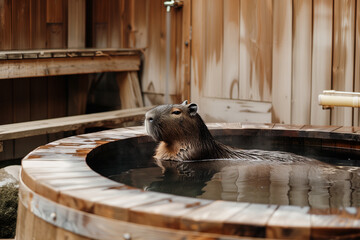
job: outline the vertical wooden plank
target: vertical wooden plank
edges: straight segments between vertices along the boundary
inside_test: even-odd
[[[133,5],[133,1],[125,0],[124,0],[119,3],[121,3],[120,8],[121,13],[120,26],[120,39],[119,37],[120,42],[120,46],[123,48],[128,48],[130,43],[129,44],[130,34],[132,30],[131,27],[131,23],[135,21],[132,20],[133,16],[133,12],[135,12],[131,9],[137,7]]]
[[[142,48],[148,47],[147,46],[147,40],[148,30],[149,6],[150,2],[146,0],[130,0],[131,8],[132,12],[131,13],[131,21],[130,19],[131,30],[129,34],[129,47]]]
[[[8,124],[13,122],[13,79],[3,79],[2,81],[1,79],[0,96],[0,113],[1,111],[0,120],[0,124]],[[14,155],[13,146],[14,142],[15,141],[12,140],[3,142],[3,150],[0,154],[0,161],[3,160],[13,159],[13,153]]]
[[[182,87],[180,75],[180,71],[181,66],[180,61],[181,61],[181,57],[179,53],[181,53],[182,45],[182,28],[184,27],[182,23],[182,9],[173,9],[171,12],[171,23],[170,27],[171,31],[170,34],[171,38],[170,43],[170,60],[169,83],[169,93],[171,97],[169,102],[177,103],[182,103],[181,95]],[[165,27],[165,33],[167,30],[165,25]],[[165,22],[166,25],[166,19]]]
[[[32,78],[30,81],[30,120],[38,120],[47,119],[48,116],[47,111],[48,105],[47,107],[48,100],[46,92],[47,93],[48,86],[47,85],[47,79],[43,77],[44,78]],[[47,136],[45,135],[39,135],[41,136],[36,136],[29,138],[30,140],[28,146],[29,144],[29,150],[35,149],[37,147],[43,145],[47,143]]]
[[[54,77],[48,78],[48,118],[52,118],[63,117],[67,115],[67,86],[66,77],[68,76],[58,76]],[[62,133],[57,133],[53,134],[49,134],[48,137],[48,142],[50,142],[63,137],[65,135]]]
[[[60,49],[61,48],[65,48],[63,40],[64,33],[63,24],[61,23],[50,23],[52,24],[47,24],[47,48],[56,49],[56,48]]]
[[[31,44],[30,44],[32,49],[42,49],[46,48],[46,0],[32,0],[31,3]]]
[[[67,45],[67,33],[66,29],[67,17],[67,0],[57,0],[53,1],[51,0],[47,0],[46,21],[47,19],[47,48],[65,48]]]
[[[22,79],[17,79],[13,81],[13,106],[14,110],[13,115],[13,122],[16,123],[20,122],[29,121],[30,119],[30,80],[26,78],[20,78]]]
[[[109,6],[109,1],[107,0],[104,1],[100,0],[94,0],[93,3],[93,47],[102,48],[106,48],[108,43],[108,26]]]
[[[0,120],[0,124],[9,124],[13,122],[13,83],[14,79],[3,79],[2,81],[1,79],[0,98],[0,113],[1,111]]]
[[[333,0],[318,0],[313,2],[313,40],[312,63],[312,69],[311,114],[311,125],[326,125],[330,124],[330,115],[329,111],[324,111],[318,103],[318,96],[323,90],[330,89],[331,87],[332,41],[332,32],[333,4]]]
[[[119,87],[119,92],[121,103],[121,108],[124,109],[140,107],[143,107],[143,102],[140,87],[139,81],[137,76],[137,72],[127,72],[123,73],[117,73],[116,76],[117,83]]]
[[[65,80],[64,80],[66,76],[56,76],[48,79],[48,118],[52,118],[63,117],[67,115],[67,106],[66,102],[67,98],[67,84]]]
[[[30,47],[30,0],[24,0],[22,1],[12,1],[12,30],[11,34],[12,38],[12,49],[29,49]]]
[[[204,70],[204,51],[203,44],[205,37],[205,31],[202,25],[204,21],[205,11],[203,7],[206,2],[203,0],[192,1],[192,33],[191,67],[191,101],[196,102],[200,102],[200,99],[203,86]]]
[[[355,67],[354,86],[354,91],[356,92],[360,92],[360,1],[358,0],[356,2],[356,20],[355,27],[356,25],[355,32],[355,62],[354,69]],[[360,126],[360,112],[358,108],[354,108],[354,126]]]
[[[107,46],[110,47],[117,48],[122,47],[122,38],[123,26],[122,24],[124,20],[123,15],[124,17],[124,1],[114,0],[109,0],[109,5],[108,26],[109,36]]]
[[[29,49],[30,47],[30,0],[26,0],[22,1],[12,1],[12,49]],[[26,78],[22,79],[17,79],[13,81],[13,122],[22,122],[30,120],[30,80]],[[28,154],[30,140],[29,142],[28,139],[18,139],[14,141],[14,151],[13,158],[19,158],[23,157],[27,152]]]
[[[191,93],[190,92],[191,76],[190,76],[191,46],[191,8],[192,0],[184,0],[184,5],[182,11],[182,29],[180,29],[182,32],[182,38],[180,44],[182,46],[181,51],[181,60],[179,68],[178,66],[178,71],[180,71],[181,93],[181,99],[183,100],[187,99],[190,100]]]
[[[12,1],[10,0],[0,0],[0,50],[7,50],[11,49],[11,44],[12,24]]]
[[[42,77],[43,78],[32,78],[30,81],[30,117],[32,121],[46,119],[48,115],[47,112],[47,108],[48,97],[46,93],[47,93],[48,87],[48,82],[46,78]]]
[[[46,22],[49,23],[59,23],[63,22],[63,10],[64,12],[63,5],[63,0],[46,0]]]
[[[68,92],[68,102],[67,115],[70,116],[84,114],[86,113],[86,108],[87,100],[89,85],[89,75],[73,75],[68,77],[68,88],[67,86]]]
[[[293,51],[292,60],[292,93],[291,116],[291,124],[310,124],[311,100],[311,78],[312,34],[312,0],[294,0],[293,3],[294,4],[293,9],[294,13],[293,22],[293,40],[292,53]]]
[[[354,58],[355,18],[355,0],[348,0],[344,1],[334,1],[334,34],[333,57],[333,76],[332,89],[340,91],[353,91],[354,69]],[[331,114],[331,125],[337,125],[352,126],[352,108],[346,108],[343,107],[334,109]]]
[[[13,109],[14,107],[13,115],[13,119],[15,123],[20,122],[31,121],[30,114],[30,79],[25,78],[23,79],[18,79],[14,80],[13,97]],[[30,151],[32,150],[30,144],[32,142],[27,139],[16,139],[14,147],[14,158],[20,158],[26,155]]]
[[[159,0],[152,2],[149,6],[149,16],[148,23],[149,21],[148,38],[148,47],[145,52],[145,62],[143,79],[142,90],[145,94],[145,100],[147,103],[147,105],[152,104],[158,104],[162,101],[156,98],[155,94],[160,93],[164,93],[165,57],[165,49],[166,33],[164,32],[165,26],[165,7],[163,7],[163,2]],[[156,64],[151,64],[156,62]]]
[[[223,45],[223,7],[224,3],[223,0],[207,0],[205,7],[205,22],[203,26],[205,29],[205,38],[203,44],[205,44],[205,76],[204,81],[203,96],[208,97],[216,97],[220,98],[222,95],[222,77],[223,69],[222,71],[223,51],[222,47]]]
[[[272,8],[273,8],[271,0],[263,1],[241,0],[241,7],[240,30],[240,99],[263,101],[271,101],[271,93],[272,71],[271,67],[272,57]]]
[[[17,239],[30,240],[32,239],[34,227],[34,219],[35,217],[33,213],[27,208],[23,205],[21,201],[19,201],[18,208],[17,222],[16,233],[16,237]],[[22,194],[21,191],[20,189],[20,194]]]
[[[292,65],[292,1],[273,0],[273,7],[274,10],[273,15],[273,53],[272,84],[273,122],[289,124],[291,121],[291,87]]]
[[[85,16],[86,1],[84,0],[68,0],[68,48],[85,48],[85,26],[86,14]]]
[[[223,77],[222,75],[223,81],[222,97],[232,99],[239,99],[239,58],[240,26],[240,2],[237,0],[225,0],[224,3],[224,11],[223,15],[224,19],[223,54]]]

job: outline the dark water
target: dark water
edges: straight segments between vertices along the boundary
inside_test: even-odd
[[[128,140],[120,146],[115,145],[89,160],[89,165],[99,173],[113,180],[132,186],[150,191],[169,193],[184,196],[208,199],[218,199],[232,201],[271,204],[306,206],[321,208],[354,206],[360,208],[360,172],[359,168],[360,158],[356,152],[341,151],[316,147],[307,147],[303,145],[294,145],[281,144],[274,149],[290,153],[273,151],[269,152],[269,148],[273,148],[275,144],[259,144],[256,148],[266,150],[264,156],[271,156],[271,159],[283,159],[279,161],[269,161],[265,159],[260,161],[234,160],[211,160],[178,162],[172,161],[164,161],[157,164],[151,157],[156,146],[153,142],[139,143]],[[243,148],[252,148],[243,143]],[[256,151],[257,155],[262,152]],[[288,156],[289,161],[285,161]]]

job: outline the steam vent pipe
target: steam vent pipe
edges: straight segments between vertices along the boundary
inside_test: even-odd
[[[324,90],[323,93],[318,96],[319,104],[323,106],[323,109],[333,108],[334,106],[351,107],[357,108],[360,107],[360,93],[354,92],[344,92],[332,90]]]

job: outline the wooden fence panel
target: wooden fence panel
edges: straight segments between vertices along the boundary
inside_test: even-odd
[[[130,20],[131,30],[129,34],[129,47],[142,48],[148,47],[147,46],[147,42],[148,38],[147,38],[149,27],[149,21],[148,23],[149,15],[149,9],[150,1],[144,0],[130,0],[131,4],[130,8],[132,12],[131,13]]]
[[[31,3],[31,13],[30,11],[31,17],[31,44],[30,44],[32,49],[43,49],[47,47],[46,44],[46,38],[47,34],[46,21],[45,22],[46,16],[46,10],[47,12],[46,5],[46,0],[32,0]]]
[[[47,33],[46,37],[47,41],[47,48],[67,48],[67,5],[68,1],[64,0],[47,0],[46,5],[46,15]]]
[[[191,101],[200,103],[202,85],[204,76],[204,57],[205,53],[203,43],[205,40],[205,30],[202,26],[202,24],[205,20],[205,12],[203,8],[204,4],[206,3],[205,0],[199,0],[195,1],[192,1],[192,39],[191,43],[192,47],[191,58]]]
[[[5,80],[1,80],[0,87],[0,109],[1,115],[0,120],[0,124],[8,124],[13,123],[13,84],[12,79],[3,79]],[[3,160],[11,159],[13,158],[14,150],[14,142],[13,140],[3,141],[3,150],[0,154],[0,161]]]
[[[222,75],[223,71],[222,67],[223,57],[223,53],[222,49],[223,43],[223,0],[210,0],[206,2],[205,9],[206,7],[205,21],[203,24],[205,28],[205,42],[202,44],[205,44],[205,54],[206,61],[205,76],[203,85],[204,87],[202,90],[205,97],[222,97],[222,82],[223,78]]]
[[[93,2],[93,47],[102,48],[106,48],[108,43],[108,25],[109,5],[109,1],[95,0]]]
[[[314,2],[313,9],[313,41],[312,64],[312,86],[311,109],[311,124],[316,125],[326,125],[330,124],[330,112],[322,110],[318,103],[318,95],[324,90],[331,88],[332,68],[332,51],[333,9],[333,0],[319,0]]]
[[[354,86],[354,91],[356,92],[360,92],[360,1],[358,0],[357,0],[356,5],[356,20],[355,27],[356,25],[355,34],[355,62],[354,69],[355,67]],[[357,108],[355,109],[354,110],[354,126],[359,126],[360,124],[360,112],[358,108]]]
[[[291,113],[291,86],[292,64],[292,2],[288,1],[275,0],[273,8],[274,10],[273,14],[274,18],[273,27],[273,61],[272,84],[273,122],[290,123]]]
[[[355,48],[354,50],[355,30],[355,0],[348,0],[344,1],[334,1],[334,20],[333,64],[333,78],[332,85],[333,89],[340,91],[346,91],[353,92],[354,70],[354,56]],[[331,118],[331,125],[338,125],[351,126],[353,118],[352,113],[352,108],[336,108],[332,111]]]
[[[86,1],[84,0],[68,0],[68,48],[85,48],[85,29],[86,15],[85,11],[86,9],[86,5],[85,7]]]
[[[13,114],[13,119],[14,123],[20,122],[31,121],[30,112],[30,79],[25,78],[23,79],[18,79],[13,82],[13,104],[14,109]],[[20,158],[27,154],[27,153],[33,149],[25,148],[23,146],[28,146],[32,142],[27,139],[16,139],[14,147],[14,158]]]
[[[118,48],[123,46],[122,39],[122,37],[124,29],[124,25],[122,19],[121,19],[124,14],[124,1],[114,0],[109,0],[108,21],[108,41],[107,46],[113,48]],[[93,10],[96,11],[96,9]]]
[[[12,3],[12,29],[11,33],[12,39],[12,49],[29,49],[30,47],[30,0],[25,0],[19,1],[13,0]]]
[[[272,57],[272,9],[272,1],[268,0],[264,1],[241,0],[240,35],[240,85],[240,99],[259,101],[271,101],[271,87],[272,71],[271,67]]]
[[[225,0],[224,3],[224,11],[223,15],[224,19],[223,28],[223,63],[222,70],[223,68],[222,84],[223,88],[222,91],[222,97],[230,99],[238,99],[239,95],[239,63],[241,54],[239,50],[240,48],[239,44],[240,42],[240,1],[236,0]]]
[[[47,94],[48,84],[48,79],[44,77],[40,78],[32,78],[30,81],[30,117],[31,121],[36,120],[46,119],[48,116],[47,108],[48,110],[48,98]],[[39,146],[47,144],[47,135],[40,135],[29,138],[32,139],[27,143],[27,147],[25,151],[29,150],[30,151],[34,149]]]
[[[311,67],[312,45],[312,0],[293,0],[293,15],[294,13],[293,22],[293,44],[292,49],[293,53],[292,58],[292,93],[291,116],[291,124],[310,124],[311,96]]]
[[[11,49],[11,39],[12,19],[11,21],[12,15],[12,1],[10,0],[0,0],[0,19],[4,22],[0,24],[0,49],[3,50],[7,50]]]
[[[164,18],[162,7],[160,1],[156,1],[158,2],[150,4],[149,9],[149,15],[148,44],[148,48],[145,52],[145,59],[147,59],[145,62],[142,89],[145,94],[145,101],[149,104],[158,104],[162,101],[155,95],[158,93],[164,93],[163,81],[162,77],[165,73],[165,36],[165,32],[163,32]]]

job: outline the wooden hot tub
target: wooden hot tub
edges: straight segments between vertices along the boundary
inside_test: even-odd
[[[207,200],[146,191],[115,182],[98,174],[88,166],[87,161],[102,161],[101,154],[126,142],[130,148],[135,147],[137,143],[149,143],[152,149],[154,144],[152,139],[146,135],[143,127],[131,127],[111,130],[66,138],[37,148],[22,160],[22,166],[16,240],[31,239],[202,239],[240,239],[244,237],[273,238],[314,238],[327,239],[331,236],[348,239],[360,237],[360,210],[356,207],[314,209],[310,207],[264,204],[241,203],[218,200]],[[355,152],[360,151],[360,128],[325,126],[293,126],[273,124],[209,124],[210,129],[215,136],[228,138],[235,135],[265,137],[271,137],[279,141],[320,147],[324,149],[336,149]]]

